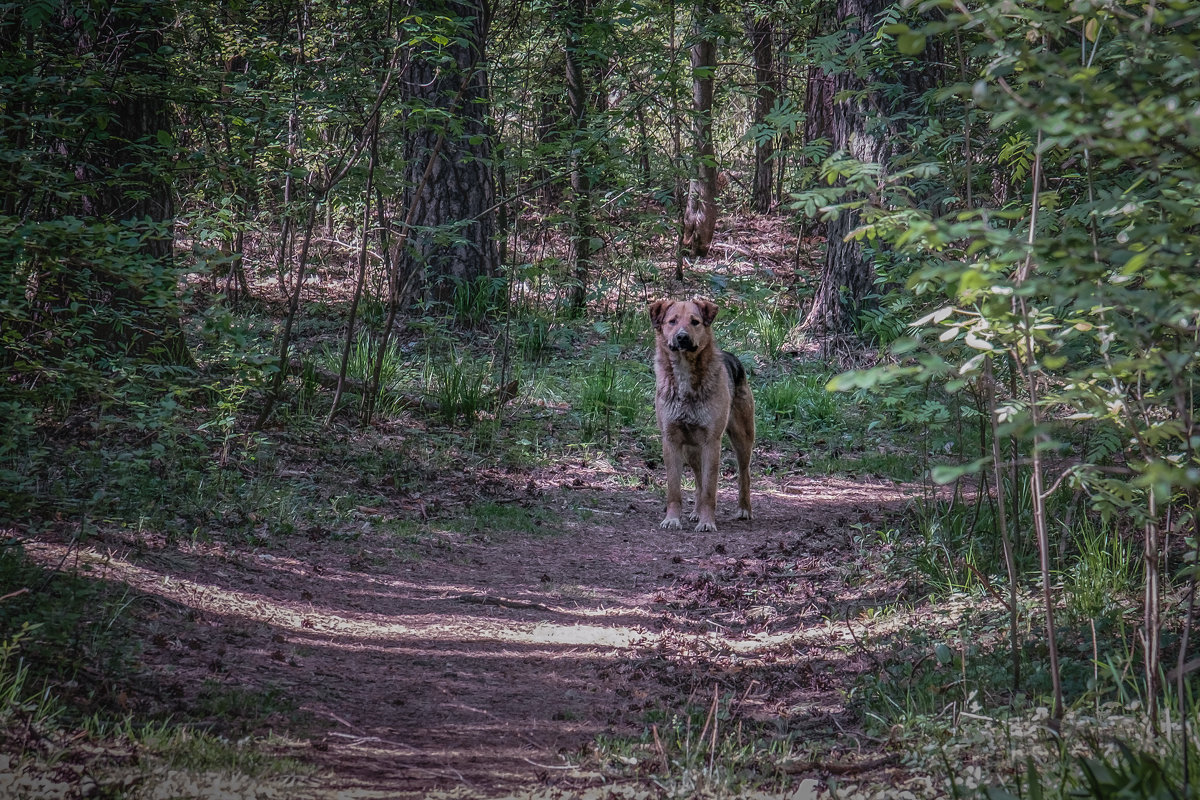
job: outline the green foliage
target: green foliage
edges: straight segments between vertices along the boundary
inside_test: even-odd
[[[547,315],[534,312],[521,315],[511,320],[512,334],[522,358],[527,361],[540,362],[547,356],[553,344],[556,332],[561,329],[557,328],[555,320]]]
[[[346,377],[364,383],[368,382],[373,376],[378,354],[378,340],[368,332],[360,332],[351,344],[348,354]],[[402,378],[411,377],[405,367],[408,358],[396,340],[391,338],[383,355],[379,377],[380,389],[384,391],[396,388],[400,383]],[[337,374],[341,361],[341,344],[336,346],[326,345],[320,353],[317,360],[320,367],[333,374]]]
[[[1036,433],[1051,440],[1042,447],[1065,449],[1092,428],[1124,442],[1124,457],[1134,470],[1130,478],[1113,478],[1094,457],[1073,470],[1071,482],[1091,492],[1098,511],[1145,520],[1150,491],[1161,503],[1196,486],[1189,397],[1197,350],[1177,326],[1200,313],[1196,282],[1187,278],[1200,204],[1178,190],[1196,180],[1198,167],[1185,154],[1200,135],[1179,113],[1197,102],[1192,59],[1197,44],[1194,26],[1182,24],[1188,13],[1173,7],[1154,10],[1144,19],[1110,15],[1103,4],[1085,4],[1088,10],[1068,21],[1069,12],[1027,7],[1006,16],[993,7],[964,8],[928,33],[969,24],[984,29],[976,51],[997,53],[981,80],[948,88],[944,96],[975,104],[995,133],[999,160],[1016,187],[1024,181],[1036,152],[1042,176],[1055,175],[1055,190],[1011,195],[1001,209],[966,209],[936,216],[920,208],[874,213],[859,235],[890,241],[908,260],[907,289],[936,309],[917,324],[924,332],[919,351],[947,364],[950,384],[980,381],[985,360],[1018,365],[1020,382],[1033,381],[1040,412],[1057,423]],[[1001,405],[1012,434],[1029,440],[1028,408],[1014,404],[1021,393]],[[1088,36],[1078,36],[1075,24],[1087,25]]]
[[[553,529],[545,527],[548,517],[544,510],[536,508],[531,509],[515,504],[501,504],[490,502],[481,502],[468,507],[463,514],[447,522],[449,529],[461,532],[491,536],[509,533],[529,534],[548,531]]]
[[[1065,586],[1069,609],[1083,619],[1094,619],[1121,614],[1130,604],[1130,599],[1140,586],[1142,578],[1140,556],[1136,543],[1120,534],[1111,523],[1095,523],[1085,520],[1075,527],[1074,534],[1073,562],[1065,568]]]
[[[0,642],[6,642],[6,666],[11,686],[23,684],[25,689],[50,683],[73,680],[81,670],[101,669],[106,674],[116,676],[129,668],[131,655],[112,629],[114,623],[124,615],[124,599],[105,590],[104,586],[77,576],[58,576],[51,581],[47,572],[30,561],[16,542],[8,540],[0,548],[0,584],[16,594],[0,602]],[[78,698],[80,709],[90,702],[102,700],[107,687],[102,685],[91,688],[97,694],[90,698]],[[21,698],[19,690],[14,699],[24,702],[30,695]]]
[[[941,110],[937,123],[908,130],[912,145],[886,165],[862,164],[835,152],[821,167],[829,185],[796,197],[798,209],[828,218],[853,207],[862,213],[855,237],[878,258],[882,308],[901,311],[900,324],[884,328],[876,315],[862,327],[889,352],[885,364],[834,379],[834,389],[873,393],[884,410],[927,434],[930,475],[940,483],[975,479],[992,489],[995,475],[1021,475],[1021,483],[1005,482],[1008,529],[1018,556],[1043,549],[1044,616],[1064,597],[1072,620],[1122,618],[1143,566],[1161,562],[1154,535],[1177,519],[1193,521],[1200,482],[1200,440],[1195,435],[1194,377],[1200,354],[1194,333],[1200,313],[1194,254],[1200,247],[1200,202],[1192,188],[1200,177],[1200,131],[1189,111],[1200,104],[1200,34],[1194,9],[1182,3],[1124,9],[1103,2],[1007,5],[932,3],[943,16],[928,24],[896,18],[883,31],[907,55],[919,54],[931,41],[956,50],[962,66],[956,82],[931,94]],[[940,590],[971,589],[980,575],[997,584],[1000,523],[993,502],[965,529],[954,514],[928,527],[918,571]],[[1059,557],[1052,543],[1067,504],[1069,523]],[[1158,667],[1151,663],[1144,678],[1153,687]],[[1153,615],[1154,594],[1148,594],[1144,614]],[[1149,538],[1151,553],[1142,557],[1141,537]],[[1157,641],[1142,643],[1153,659]]]
[[[782,311],[774,307],[755,305],[738,316],[738,323],[746,326],[747,346],[753,347],[767,360],[778,359],[792,332],[799,323],[798,315],[793,312]]]
[[[18,630],[11,630],[11,625],[7,625],[0,642],[0,724],[5,730],[22,724],[40,729],[64,711],[62,705],[46,691],[39,691],[31,685],[30,666],[21,654],[22,640],[35,634],[39,624],[25,621]]]
[[[764,419],[770,424],[778,427],[784,425],[808,432],[838,429],[842,424],[843,409],[841,399],[827,390],[828,374],[790,374],[757,388],[756,403]]]
[[[652,776],[656,785],[670,797],[705,797],[738,796],[758,790],[778,789],[787,779],[779,764],[792,758],[795,746],[791,739],[763,730],[748,729],[741,721],[735,721],[730,709],[736,699],[729,697],[715,697],[709,708],[692,707],[681,713],[652,712],[643,736],[635,740],[600,737],[595,753],[605,768]]]
[[[459,280],[455,282],[451,302],[453,318],[458,325],[467,328],[477,328],[488,318],[493,316],[502,309],[506,298],[507,284],[502,277],[480,276],[470,281]]]
[[[1020,797],[1045,798],[1071,797],[1092,800],[1187,800],[1198,795],[1195,785],[1184,784],[1180,774],[1182,760],[1135,749],[1125,742],[1118,740],[1111,747],[1097,748],[1094,756],[1079,756],[1067,765],[1067,780],[1054,781],[1055,775],[1046,775],[1031,759],[1027,760],[1023,774],[1017,777],[1017,794],[995,785],[986,787],[984,794],[988,800],[1016,800]],[[1071,788],[1064,792],[1064,781]]]
[[[492,374],[492,365],[452,346],[449,353],[439,355],[432,352],[427,353],[423,374],[425,392],[436,405],[438,417],[447,425],[452,425],[461,418],[468,427],[474,424],[479,413],[487,407],[489,396],[488,384]]]
[[[910,554],[912,566],[935,596],[942,597],[955,593],[978,593],[982,591],[981,579],[1004,571],[997,540],[988,534],[994,527],[994,520],[980,517],[991,512],[990,508],[959,503],[933,503],[917,511],[914,520],[919,539]]]
[[[650,413],[650,401],[653,391],[652,380],[645,365],[626,361],[606,359],[597,363],[583,376],[579,386],[578,409],[583,419],[583,434],[585,438],[603,437],[606,442],[612,442],[614,434],[620,434],[620,428],[635,425],[646,420]]]

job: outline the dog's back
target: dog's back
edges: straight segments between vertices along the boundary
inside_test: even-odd
[[[736,393],[736,389],[740,386],[747,384],[747,377],[745,369],[742,363],[738,357],[726,351],[721,351],[721,356],[723,360],[725,368],[729,376],[731,392]]]

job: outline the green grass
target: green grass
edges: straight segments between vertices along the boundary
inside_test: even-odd
[[[461,420],[469,427],[474,424],[478,416],[488,405],[492,370],[491,362],[474,356],[468,352],[455,346],[445,353],[427,352],[423,372],[424,393],[437,405],[436,415],[445,425],[452,425]]]
[[[469,281],[456,281],[450,303],[453,320],[458,326],[472,329],[480,327],[486,319],[494,315],[505,306],[508,288],[507,278],[497,276],[479,276]]]
[[[643,424],[651,413],[653,382],[648,368],[643,364],[635,362],[606,360],[590,364],[578,384],[576,407],[582,419],[582,434],[585,441],[603,440],[611,443],[621,428]]]
[[[919,462],[912,454],[897,452],[864,452],[852,454],[836,455],[823,454],[818,451],[812,457],[809,467],[810,474],[838,474],[856,477],[880,477],[903,482],[912,482],[921,478],[922,472]]]
[[[355,381],[366,383],[372,378],[378,356],[378,337],[361,330],[352,342],[347,357],[347,377]],[[385,389],[393,389],[409,376],[405,366],[407,358],[395,338],[390,338],[384,351],[380,372],[380,386]],[[344,342],[338,341],[324,346],[317,354],[314,362],[324,370],[335,375],[339,372]]]
[[[558,333],[561,329],[553,318],[537,310],[515,316],[511,319],[509,332],[515,342],[517,351],[526,362],[541,363],[550,355]]]
[[[550,533],[554,530],[549,512],[539,507],[527,508],[523,506],[509,503],[480,502],[469,507],[461,514],[440,523],[449,530],[462,533],[475,534],[489,537],[498,534],[521,533],[519,534]]]
[[[363,385],[370,385],[378,360],[380,371],[379,383],[380,393],[376,406],[378,413],[387,416],[396,415],[403,402],[402,391],[419,380],[419,371],[412,363],[411,355],[404,352],[403,345],[394,338],[390,338],[380,360],[378,337],[361,330],[352,342],[348,353],[346,374],[347,378]],[[295,412],[301,416],[316,414],[320,396],[325,392],[311,378],[301,375],[302,387],[299,405]],[[315,355],[314,364],[326,373],[337,375],[340,369],[343,342],[327,344]]]
[[[1089,620],[1107,616],[1119,611],[1141,584],[1141,550],[1131,538],[1122,537],[1110,524],[1085,519],[1075,527],[1073,539],[1074,556],[1063,571],[1069,610],[1080,619]]]
[[[798,312],[778,309],[773,302],[756,303],[726,316],[724,324],[718,317],[718,338],[728,350],[736,345],[745,350],[753,351],[766,361],[771,362],[778,360],[793,331],[800,322]]]
[[[27,559],[16,544],[0,542],[0,586],[29,590],[0,601],[0,738],[14,758],[5,774],[0,774],[0,796],[46,796],[44,792],[65,792],[64,796],[84,795],[92,781],[100,796],[123,797],[127,787],[149,779],[163,796],[183,796],[221,775],[213,791],[230,791],[235,783],[251,791],[256,780],[308,773],[312,769],[262,747],[259,739],[249,738],[268,715],[294,712],[294,705],[279,691],[252,692],[213,684],[206,687],[186,720],[140,720],[123,709],[123,697],[137,677],[130,597],[82,574],[50,573]],[[213,729],[204,731],[191,727],[195,721]],[[62,769],[78,763],[86,765],[86,770]],[[51,755],[43,748],[46,742],[56,742]],[[242,737],[233,741],[221,732]]]
[[[745,793],[778,791],[787,784],[788,778],[782,766],[783,762],[796,759],[796,746],[791,738],[746,725],[731,714],[732,696],[724,696],[705,708],[691,708],[685,713],[650,712],[644,735],[636,738],[599,737],[592,754],[603,771],[622,773],[649,779],[668,797],[736,797]]]
[[[793,428],[807,432],[839,429],[843,424],[842,397],[825,390],[830,376],[825,374],[792,374],[768,382],[756,389],[756,402],[760,418],[769,426],[777,428]]]

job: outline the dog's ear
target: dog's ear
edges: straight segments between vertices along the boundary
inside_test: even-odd
[[[661,299],[656,301],[649,306],[649,315],[655,329],[661,329],[667,311],[672,304],[672,301],[667,299]]]
[[[718,307],[712,302],[704,298],[696,297],[693,301],[700,310],[702,319],[705,326],[711,326],[718,313]]]

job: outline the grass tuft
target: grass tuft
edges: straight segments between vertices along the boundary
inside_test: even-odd
[[[653,388],[652,379],[643,365],[622,361],[604,360],[583,377],[578,389],[578,409],[582,417],[584,438],[590,440],[602,439],[610,444],[617,429],[641,424],[646,420]]]
[[[841,427],[843,414],[840,398],[825,389],[830,376],[821,374],[799,374],[787,376],[764,385],[756,392],[756,400],[766,421],[774,426],[791,425],[810,432]]]

